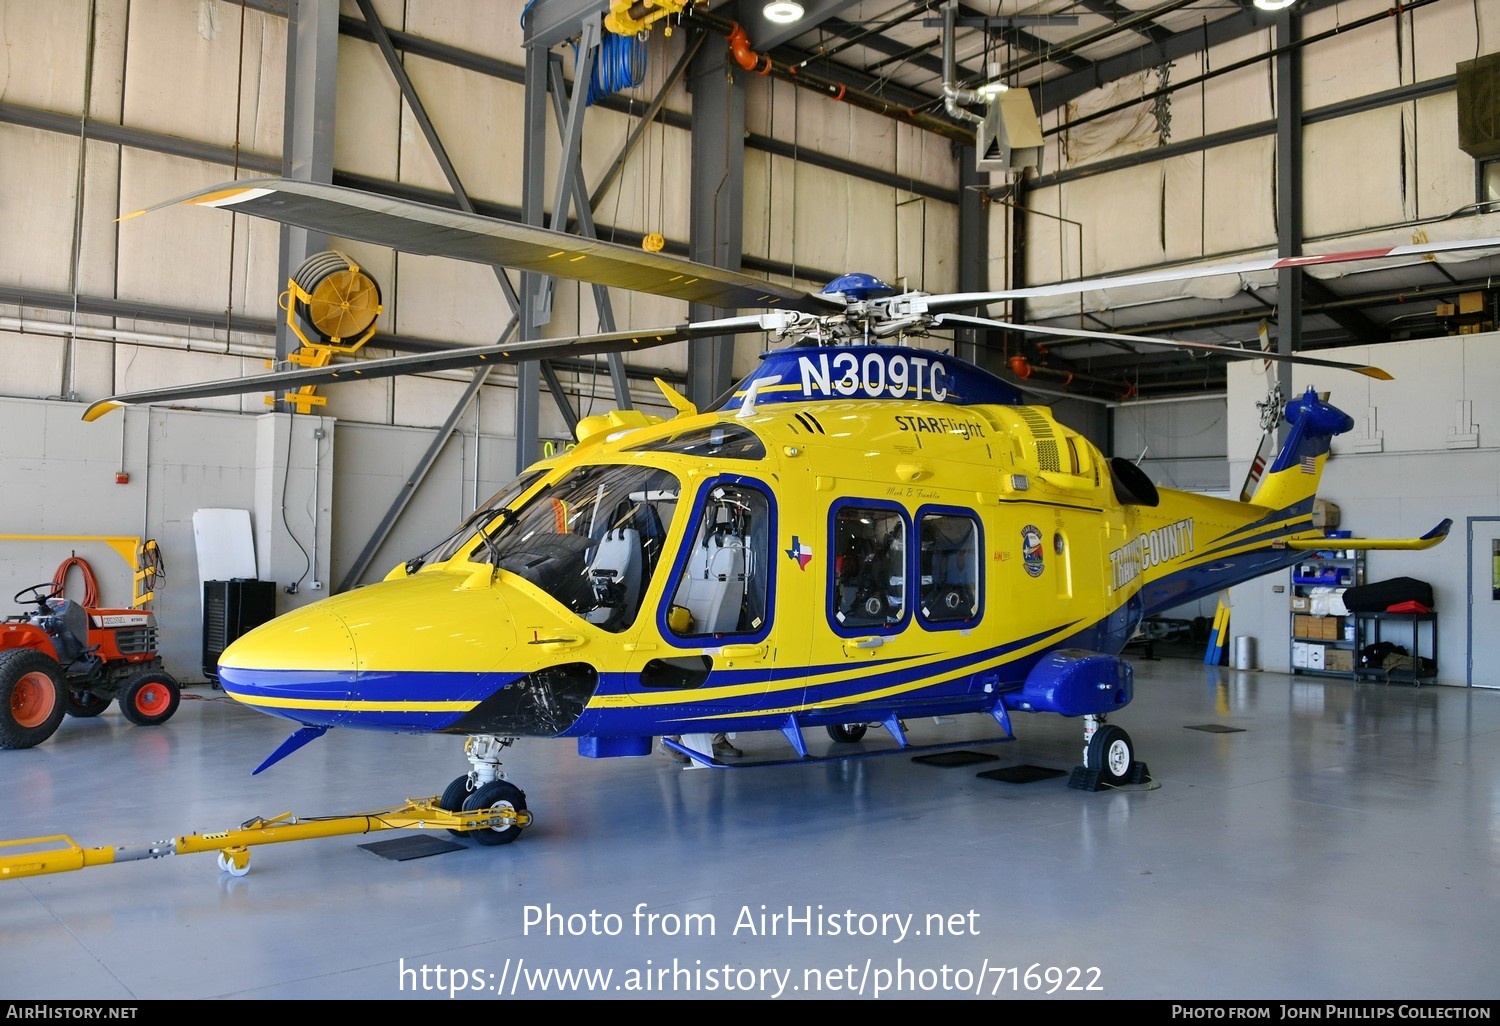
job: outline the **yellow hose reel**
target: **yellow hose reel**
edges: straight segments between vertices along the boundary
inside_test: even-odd
[[[282,297],[281,307],[287,312],[287,324],[305,346],[349,353],[356,351],[374,335],[376,322],[383,309],[379,285],[345,254],[331,249],[308,258],[295,273]]]

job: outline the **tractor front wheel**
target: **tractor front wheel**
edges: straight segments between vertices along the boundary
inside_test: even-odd
[[[153,726],[166,722],[176,711],[180,702],[180,687],[173,677],[163,671],[147,671],[129,679],[121,688],[119,699],[121,712],[131,723],[142,726]]]
[[[29,649],[19,649],[0,654],[0,748],[21,749],[33,747],[45,741],[55,733],[67,710],[68,695],[58,664],[44,653]]]

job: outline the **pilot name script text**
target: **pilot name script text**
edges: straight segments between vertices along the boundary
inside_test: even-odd
[[[980,936],[979,915],[974,909],[966,912],[917,914],[889,912],[860,912],[850,909],[826,909],[822,904],[794,906],[745,905],[723,923],[715,913],[667,912],[651,910],[646,903],[638,903],[632,912],[562,911],[549,904],[523,906],[523,935],[560,936],[710,937],[724,935],[740,937],[884,937],[896,945],[911,937]]]

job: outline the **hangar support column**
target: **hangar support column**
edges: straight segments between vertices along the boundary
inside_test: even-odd
[[[691,119],[691,174],[689,258],[700,263],[739,271],[743,251],[745,96],[727,46],[700,47],[690,67],[688,85],[693,100]],[[701,410],[733,384],[733,336],[698,339],[689,343],[688,396]],[[690,322],[731,315],[734,311],[719,311],[702,303],[689,304]]]
[[[1291,8],[1279,13],[1276,22],[1276,56],[1277,154],[1276,174],[1278,257],[1288,257],[1300,254],[1303,241],[1303,212],[1302,61],[1300,48],[1294,45],[1299,20]],[[1302,326],[1303,272],[1298,268],[1283,268],[1278,271],[1277,290],[1277,330],[1276,349],[1279,354],[1291,355],[1300,339]],[[1284,396],[1292,396],[1292,364],[1282,361],[1277,364],[1277,380]],[[1278,441],[1285,442],[1287,427],[1284,423],[1278,428]]]
[[[339,31],[339,0],[296,0],[288,5],[288,21],[282,178],[327,184],[332,182]],[[277,285],[285,284],[308,257],[327,248],[327,236],[291,226],[281,227]],[[301,344],[282,318],[276,325],[275,360],[281,366]]]

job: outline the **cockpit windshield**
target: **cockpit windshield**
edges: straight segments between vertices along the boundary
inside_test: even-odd
[[[576,614],[606,630],[622,631],[635,621],[642,596],[654,575],[677,506],[680,485],[674,474],[655,468],[613,465],[579,467],[537,493],[518,509],[509,510],[469,552],[469,560],[489,563],[526,579]]]
[[[443,562],[458,554],[469,543],[475,539],[477,531],[484,530],[492,533],[499,526],[493,522],[503,513],[543,475],[543,471],[530,471],[521,475],[502,488],[482,504],[452,533],[423,555],[408,561],[407,572],[412,573],[427,562]]]

